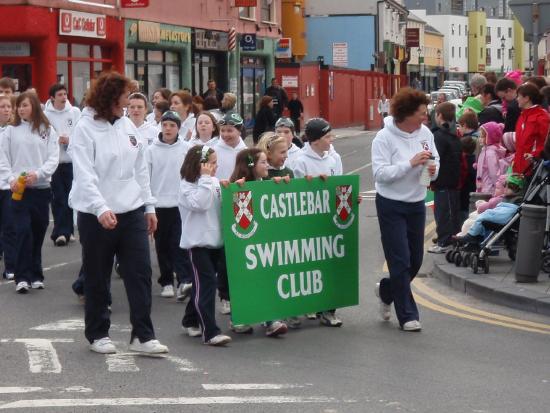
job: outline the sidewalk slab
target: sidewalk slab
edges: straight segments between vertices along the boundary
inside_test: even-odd
[[[492,303],[512,308],[550,316],[550,281],[548,274],[540,273],[538,278],[539,282],[535,283],[516,283],[514,276],[514,263],[503,257],[489,257],[490,273],[486,274],[482,273],[474,274],[469,267],[457,267],[453,264],[449,264],[442,255],[433,258],[433,267],[431,275],[453,288],[464,293]]]

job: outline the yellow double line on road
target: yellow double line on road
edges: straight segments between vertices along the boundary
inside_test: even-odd
[[[550,335],[550,324],[539,323],[507,316],[482,310],[459,303],[444,296],[433,289],[427,286],[425,282],[418,278],[413,281],[413,288],[415,299],[419,304],[434,311],[460,318],[483,323],[512,329],[548,335]],[[425,237],[425,249],[431,242],[430,238],[432,237],[435,230],[435,223],[433,222],[426,226]],[[383,272],[389,272],[386,261],[383,267]]]

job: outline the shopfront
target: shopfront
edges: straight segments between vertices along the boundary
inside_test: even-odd
[[[275,70],[275,60],[274,56],[275,46],[275,40],[271,38],[257,38],[255,44],[255,50],[240,51],[240,68],[239,72],[240,76],[240,93],[239,100],[241,104],[240,109],[247,128],[252,128],[254,124],[254,119],[258,108],[258,104],[274,76]]]
[[[151,96],[155,90],[161,87],[165,87],[173,91],[186,87],[191,88],[191,29],[184,27],[151,22],[132,20],[127,20],[125,25],[126,31],[125,69],[126,75],[138,81],[141,89],[147,96]]]
[[[193,34],[194,38],[193,45],[193,69],[192,73],[193,79],[193,92],[197,94],[202,94],[208,89],[208,80],[212,79],[216,81],[217,88],[223,91],[228,91],[228,63],[227,59],[228,45],[228,34],[224,32],[199,29],[194,29]]]
[[[123,23],[117,19],[100,14],[85,13],[69,10],[22,6],[4,6],[0,28],[0,74],[15,78],[19,93],[31,87],[35,87],[42,101],[47,100],[49,87],[58,81],[66,84],[72,101],[80,105],[91,80],[104,70],[123,70]]]

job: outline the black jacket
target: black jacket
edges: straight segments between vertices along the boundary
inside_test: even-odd
[[[499,100],[494,100],[489,103],[488,106],[483,109],[478,115],[478,120],[480,125],[487,123],[492,121],[498,123],[504,123],[504,118],[502,112],[502,106]]]
[[[449,125],[445,123],[439,128],[434,130],[434,140],[440,159],[440,164],[438,178],[432,184],[433,190],[458,189],[460,177],[462,149],[460,139],[449,129]]]
[[[515,132],[516,124],[519,117],[521,113],[521,110],[516,99],[507,102],[507,110],[506,114],[504,132]]]
[[[258,112],[256,116],[253,131],[253,139],[256,144],[258,140],[262,133],[274,130],[275,123],[277,119],[275,114],[271,108],[267,107],[262,107]]]

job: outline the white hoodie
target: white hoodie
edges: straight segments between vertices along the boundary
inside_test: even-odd
[[[223,242],[221,224],[221,194],[219,182],[217,178],[206,175],[202,175],[196,182],[191,183],[183,179],[180,184],[179,203],[179,209],[182,222],[182,235],[180,241],[180,248],[185,249],[196,247],[219,248],[223,246]]]
[[[50,185],[51,177],[57,168],[59,159],[59,152],[58,135],[53,127],[47,128],[41,127],[39,131],[33,131],[32,126],[29,122],[22,120],[20,125],[16,126],[8,126],[2,135],[1,144],[5,156],[1,157],[0,163],[5,164],[0,166],[1,173],[2,189],[8,189],[5,183],[10,184],[19,177],[22,172],[27,172],[36,171],[38,178],[37,182],[29,187],[36,188],[48,188]]]
[[[168,144],[157,138],[152,145],[147,148],[145,152],[145,157],[148,167],[151,184],[151,192],[157,201],[156,208],[173,208],[178,206],[178,201],[179,187],[181,179],[180,172],[185,157],[190,147],[188,143],[179,138],[172,144]]]
[[[372,168],[377,193],[386,198],[398,201],[409,202],[418,202],[425,199],[427,188],[419,183],[423,166],[412,167],[410,161],[416,154],[424,150],[429,150],[435,158],[436,166],[439,171],[439,157],[431,131],[424,125],[412,133],[408,133],[397,128],[391,115],[384,119],[384,128],[379,131],[372,142]],[[438,178],[436,173],[432,180]]]
[[[191,148],[192,147],[196,145],[204,145],[208,146],[212,148],[219,142],[220,138],[217,136],[212,137],[212,138],[205,143],[197,136],[196,136],[189,140],[189,144]]]
[[[217,144],[212,148],[217,154],[217,166],[216,177],[220,180],[229,179],[231,176],[235,168],[235,163],[237,154],[242,150],[248,148],[244,142],[241,138],[237,146],[234,148],[228,145],[220,138]]]
[[[81,118],[81,113],[78,108],[73,106],[67,101],[63,110],[58,110],[54,107],[52,101],[48,100],[45,105],[44,112],[51,124],[59,135],[68,135],[70,139],[77,122]],[[59,163],[70,163],[71,159],[67,152],[68,145],[64,144],[60,144]]]
[[[184,137],[185,140],[188,140],[192,138],[195,133],[196,135],[195,127],[196,119],[194,113],[191,112],[186,119],[182,122],[180,131],[180,135]],[[191,134],[188,138],[189,130]]]
[[[146,148],[150,145],[157,139],[160,132],[159,127],[154,123],[145,122],[137,128],[140,141],[143,143],[145,148]]]
[[[301,150],[298,146],[293,143],[292,143],[288,150],[288,156],[284,166],[289,167],[287,168],[293,169],[292,167],[292,163],[297,157]]]
[[[322,157],[316,153],[309,144],[307,141],[292,163],[292,167],[295,178],[301,178],[307,175],[315,177],[323,174],[329,176],[341,175],[342,171],[342,165],[339,155],[335,156],[329,152],[324,152]]]
[[[132,211],[144,205],[147,212],[152,213],[156,202],[151,193],[149,176],[144,156],[145,149],[138,139],[137,130],[129,118],[123,117],[115,121],[113,125],[102,119],[94,120],[95,110],[86,107],[73,133],[73,137],[69,146],[69,153],[73,160],[74,179],[72,189],[69,195],[69,203],[72,208],[81,212],[94,214],[98,217],[105,212],[110,210],[116,214]]]

